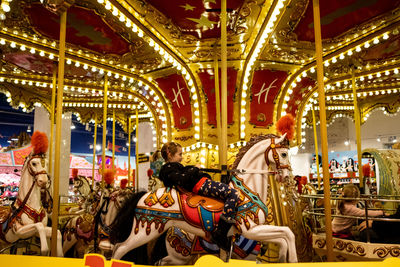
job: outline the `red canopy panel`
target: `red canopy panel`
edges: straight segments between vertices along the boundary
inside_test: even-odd
[[[390,11],[398,7],[400,3],[400,0],[342,0],[338,1],[320,1],[320,6],[321,28],[322,39],[326,39],[333,38],[352,28],[369,20],[370,19]],[[310,0],[307,9],[302,19],[299,23],[294,32],[297,34],[298,40],[303,41],[309,41],[314,42],[313,6]]]
[[[74,6],[68,9],[67,16],[66,42],[92,50],[102,54],[113,54],[122,55],[130,51],[128,42],[120,36],[97,14],[93,11],[83,8]],[[31,22],[32,27],[41,34],[55,40],[59,40],[60,25],[58,16],[44,8],[42,4],[38,3],[34,3],[24,9],[24,12],[28,17]]]
[[[304,77],[300,82],[296,82],[297,84],[295,88],[293,88],[293,92],[289,101],[288,102],[288,106],[286,110],[287,114],[290,114],[294,116],[292,117],[296,117],[296,114],[299,106],[303,100],[303,99],[310,91],[316,84],[317,83],[313,80],[307,77]]]
[[[254,72],[252,84],[251,89],[250,112],[250,118],[249,122],[254,125],[258,127],[267,127],[273,124],[273,117],[274,105],[276,97],[281,89],[282,85],[288,76],[287,72],[283,71],[259,70]]]
[[[198,75],[202,84],[204,93],[206,96],[208,116],[208,124],[216,126],[216,108],[215,85],[214,73],[213,69],[205,69],[198,73]],[[234,97],[236,88],[235,88],[237,77],[237,70],[228,67],[227,72],[227,123],[232,125],[233,121]],[[219,69],[219,79],[220,97],[221,95],[221,72]]]
[[[392,37],[387,40],[386,41],[366,50],[367,52],[362,58],[363,60],[368,61],[387,60],[397,58],[400,54],[400,33],[396,36]]]
[[[156,0],[148,0],[147,2],[157,9],[166,16],[171,19],[174,24],[179,27],[182,33],[189,34],[201,39],[212,38],[219,38],[221,33],[220,27],[218,26],[221,4],[220,0],[208,0],[203,1],[197,0],[187,0],[189,1],[175,0],[162,1]],[[227,9],[237,14],[244,1],[242,0],[231,0],[227,2]],[[227,25],[230,25],[231,21],[227,21]]]
[[[6,61],[26,70],[41,74],[47,74],[51,75],[55,66],[53,61],[45,57],[43,57],[37,54],[32,54],[26,51],[25,52],[7,53],[4,58]],[[65,67],[65,76],[70,77],[82,77],[87,76],[89,77],[92,73],[81,68],[66,64]]]
[[[166,77],[155,79],[161,89],[165,94],[167,99],[171,102],[174,119],[174,126],[179,129],[186,129],[192,126],[192,114],[190,98],[190,94],[183,77],[177,74],[173,74]]]

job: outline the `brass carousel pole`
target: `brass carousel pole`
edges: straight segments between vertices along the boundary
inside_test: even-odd
[[[221,159],[220,163],[221,169],[221,178],[227,175],[227,36],[226,27],[227,21],[226,0],[222,0],[221,3],[221,134],[220,138],[221,148],[220,146],[221,154]]]
[[[330,178],[328,162],[328,147],[327,132],[326,119],[325,100],[325,96],[323,76],[323,67],[321,31],[320,16],[319,0],[313,0],[314,29],[315,35],[316,58],[317,64],[317,81],[318,87],[319,107],[320,111],[319,115],[320,119],[321,144],[322,156],[323,174],[324,196],[324,209],[326,225],[325,224],[326,239],[327,257],[327,261],[333,261],[333,245],[332,232],[331,215],[330,192]]]
[[[217,44],[215,44],[214,66],[214,73],[215,91],[216,111],[217,134],[218,138],[218,144],[219,150],[218,148],[219,162],[219,168],[221,168],[222,156],[222,149],[221,149],[223,145],[222,143],[221,122],[221,108],[219,82],[219,76],[218,61]]]
[[[52,175],[53,167],[53,161],[52,163],[53,157],[53,149],[54,129],[54,119],[55,103],[56,96],[57,76],[57,71],[56,64],[54,64],[53,74],[52,85],[51,108],[50,106],[50,137],[49,142],[50,140],[49,147],[49,174]]]
[[[139,127],[139,122],[138,113],[138,109],[136,109],[136,134],[135,151],[135,161],[136,165],[135,178],[135,184],[136,192],[138,192],[139,188],[139,159],[138,161],[139,153],[138,149],[139,135],[139,131],[138,133]]]
[[[128,182],[132,187],[133,185],[133,181],[131,181],[131,169],[130,165],[131,151],[131,116],[129,113],[128,120]]]
[[[53,200],[52,223],[51,246],[51,256],[57,256],[57,238],[59,206],[59,197],[60,163],[61,142],[62,118],[63,90],[64,88],[64,75],[65,53],[66,22],[67,20],[67,11],[63,11],[60,15],[60,30],[59,53],[58,78],[57,100],[56,119],[56,128],[55,151],[54,173],[53,194]]]
[[[107,110],[108,90],[108,76],[106,75],[104,75],[104,89],[103,108],[103,122],[102,141],[102,183],[104,186],[104,178],[105,162],[106,142],[107,119]]]
[[[359,179],[360,183],[359,184],[360,188],[364,188],[363,176],[362,169],[362,158],[361,137],[361,125],[360,112],[358,104],[357,97],[355,78],[355,70],[353,65],[352,67],[352,85],[353,97],[354,111],[355,127],[356,133],[357,151],[358,165]]]
[[[113,109],[113,114],[112,121],[113,119],[112,124],[113,122],[112,129],[112,169],[114,170],[115,165],[114,167],[115,162],[114,164],[115,158],[115,109]]]
[[[95,118],[94,133],[93,150],[93,157],[92,174],[92,190],[94,187],[94,179],[95,175],[96,157],[96,153],[97,135],[97,112],[95,112]]]
[[[315,150],[316,160],[317,174],[318,190],[320,190],[321,179],[320,175],[319,162],[319,153],[317,135],[316,122],[315,115],[314,106],[313,104],[311,111],[312,109],[313,124],[314,138]]]

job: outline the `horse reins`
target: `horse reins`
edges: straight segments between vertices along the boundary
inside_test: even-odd
[[[10,228],[12,222],[20,213],[24,208],[33,190],[34,186],[36,182],[36,176],[40,174],[47,174],[47,172],[45,171],[35,172],[31,169],[29,164],[32,159],[42,157],[38,155],[35,155],[30,158],[27,163],[27,167],[29,174],[33,177],[33,181],[31,186],[28,192],[22,202],[18,197],[16,202],[19,202],[18,208],[15,209],[15,205],[14,207],[15,201],[12,205],[13,212],[9,218],[9,223],[8,223],[6,228],[3,233],[7,233]]]
[[[274,160],[276,167],[277,170],[279,171],[283,169],[287,169],[291,170],[291,169],[290,165],[286,164],[287,165],[281,165],[280,162],[279,155],[277,151],[277,148],[288,148],[288,146],[280,144],[275,144],[275,138],[273,138],[272,137],[270,146],[267,148],[264,154],[265,160],[268,166],[269,164],[270,166],[270,161],[268,157],[268,153],[271,151],[272,152],[272,156]]]

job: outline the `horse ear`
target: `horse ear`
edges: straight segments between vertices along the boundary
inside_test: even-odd
[[[287,133],[284,134],[275,141],[276,144],[278,144],[282,142],[286,137]]]

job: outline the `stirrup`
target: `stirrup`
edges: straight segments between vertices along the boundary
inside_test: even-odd
[[[220,259],[224,260],[223,261],[228,263],[231,258],[232,253],[233,249],[233,236],[229,236],[231,237],[228,237],[231,242],[230,243],[230,247],[229,251],[225,251],[224,249],[220,248],[219,251],[219,255]]]

